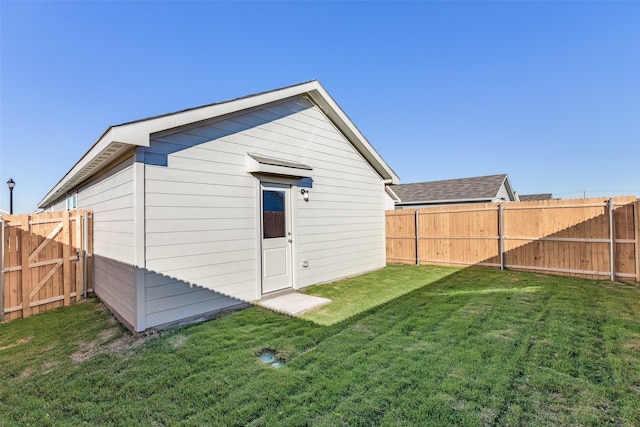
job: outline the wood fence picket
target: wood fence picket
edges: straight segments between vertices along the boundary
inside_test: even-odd
[[[0,322],[16,319],[70,304],[81,299],[91,287],[92,225],[91,211],[64,211],[2,216],[0,223],[0,233],[2,237],[0,258],[2,262],[0,296]]]
[[[480,266],[530,271],[602,279],[640,281],[640,202],[633,196],[609,198],[603,198],[438,206],[419,209],[405,209],[386,212],[387,263],[432,264],[460,266]]]

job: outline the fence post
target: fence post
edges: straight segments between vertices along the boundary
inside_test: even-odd
[[[76,265],[76,275],[73,287],[76,291],[76,295],[75,300],[79,302],[82,295],[80,291],[80,286],[82,286],[82,277],[84,273],[83,269],[84,265],[84,255],[82,252],[82,216],[80,216],[80,211],[76,209],[75,222],[76,220],[75,226],[76,230],[74,234],[76,240],[74,244],[73,248],[76,252],[78,262]]]
[[[89,225],[88,221],[89,217],[88,215],[88,211],[84,210],[83,235],[83,278],[83,296],[85,299],[87,295],[88,271],[88,260],[89,238]]]
[[[31,280],[31,275],[29,258],[31,247],[31,215],[21,215],[21,223],[20,227],[21,233],[20,249],[21,255],[21,270],[22,304],[22,317],[25,318],[30,316],[32,312],[30,304]]]
[[[614,201],[611,197],[608,202],[610,230],[610,263],[611,275],[610,280],[615,282],[615,258],[614,254],[615,246],[614,223]]]
[[[640,221],[640,199],[637,199],[634,205],[635,217],[634,215],[635,221],[635,253],[636,269],[635,267],[636,275],[636,281],[640,283]]]
[[[503,208],[503,203],[500,203],[498,210],[498,224],[499,242],[500,264],[500,270],[504,270],[505,266],[504,253],[504,231],[503,212],[504,206]]]
[[[0,246],[0,322],[4,322],[5,310],[5,303],[4,299],[5,293],[5,224],[4,220],[0,217],[0,237],[1,241]]]
[[[420,251],[419,238],[419,213],[418,209],[416,209],[415,214],[415,239],[416,261],[416,265],[420,266],[420,259],[419,255]]]
[[[63,282],[64,306],[69,306],[71,302],[70,300],[71,286],[71,265],[70,260],[72,243],[71,239],[70,220],[70,211],[64,211],[62,217],[63,226],[62,231],[63,253]]]

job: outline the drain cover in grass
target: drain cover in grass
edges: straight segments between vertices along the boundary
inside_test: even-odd
[[[284,362],[276,357],[276,352],[271,350],[264,350],[258,355],[262,363],[268,364],[274,368],[280,368],[284,366]]]
[[[261,361],[264,363],[268,363],[266,364],[273,363],[275,360],[275,356],[273,353],[269,352],[264,352],[259,356]]]

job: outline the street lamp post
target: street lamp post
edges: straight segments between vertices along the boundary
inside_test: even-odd
[[[13,212],[13,188],[15,187],[15,183],[11,177],[7,183],[10,193],[10,213],[12,216]]]

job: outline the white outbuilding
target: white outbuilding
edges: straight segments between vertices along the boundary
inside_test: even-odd
[[[110,127],[38,205],[44,210],[85,209],[93,210],[94,248],[94,292],[128,328],[137,331],[211,315],[253,302],[278,292],[294,290],[378,269],[385,265],[385,187],[400,180],[317,80],[280,89]]]

